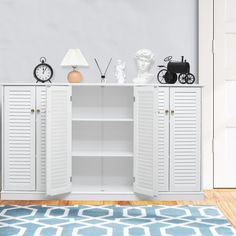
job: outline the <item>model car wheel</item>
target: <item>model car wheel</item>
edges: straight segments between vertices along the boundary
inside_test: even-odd
[[[161,69],[163,70],[160,70],[157,76],[157,78],[158,82],[162,84],[166,84],[166,82],[167,70],[165,69]]]
[[[193,84],[195,81],[195,76],[193,74],[189,73],[186,75],[186,80],[187,84]]]
[[[179,83],[184,84],[186,84],[187,83],[186,78],[187,80],[186,76],[187,78],[186,74],[180,74],[178,77],[178,79]]]

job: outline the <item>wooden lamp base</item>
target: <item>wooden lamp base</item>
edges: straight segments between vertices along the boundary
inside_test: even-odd
[[[67,78],[70,84],[71,83],[79,83],[81,82],[83,78],[82,75],[79,71],[75,70],[71,71],[68,75]]]

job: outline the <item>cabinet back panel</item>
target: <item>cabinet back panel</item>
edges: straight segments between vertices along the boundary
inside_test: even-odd
[[[107,158],[103,158],[103,185],[104,191],[125,191],[129,188],[132,189],[133,183],[133,158],[125,157],[122,158],[118,157],[105,157]]]
[[[73,122],[73,152],[87,152],[85,151],[92,152],[133,152],[133,124],[129,122],[128,123],[124,122]]]
[[[72,117],[75,118],[100,118],[101,114],[101,103],[102,105],[101,99],[102,101],[101,93],[101,89],[96,87],[72,87],[72,99],[73,97],[72,106]]]
[[[133,116],[133,88],[131,87],[109,87],[102,90],[103,92],[103,116],[109,118],[114,118],[112,117],[119,118],[132,118]]]
[[[88,87],[73,87],[73,118],[133,118],[133,87],[94,87],[90,86]]]
[[[133,177],[133,158],[127,157],[119,158],[121,157],[73,157],[73,168],[72,172],[73,180],[72,178],[73,191],[80,192],[123,192],[132,191]]]
[[[133,122],[129,123],[115,122],[117,123],[112,122],[108,122],[103,124],[103,132],[102,137],[103,141],[102,145],[103,145],[102,149],[105,151],[124,152],[133,152]]]
[[[86,192],[92,192],[101,191],[102,177],[102,165],[101,158],[99,157],[94,158],[84,157],[74,157],[72,161],[72,183],[73,191],[77,191],[81,192],[85,191]]]
[[[73,122],[72,137],[73,135],[72,142],[72,149],[73,151],[82,152],[90,151],[91,152],[101,152],[101,146],[102,148],[101,141],[102,143],[101,136],[101,124],[96,122]]]

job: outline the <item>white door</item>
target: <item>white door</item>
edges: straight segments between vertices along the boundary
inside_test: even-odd
[[[169,87],[160,87],[158,90],[158,143],[158,189],[160,192],[163,191],[169,191],[169,91],[170,91]]]
[[[235,57],[236,53],[236,0],[216,0],[214,6],[214,39],[215,43],[214,58],[214,188],[236,188],[236,171],[235,173],[236,165],[236,61]]]
[[[4,159],[3,157],[4,175],[4,190],[9,191],[13,190],[20,191],[24,190],[31,191],[35,190],[35,86],[4,86],[3,121],[3,135],[4,139],[3,144],[3,151]]]
[[[158,104],[157,106],[158,92],[158,88],[150,87],[135,87],[134,90],[135,101],[134,106],[134,176],[135,180],[134,185],[134,192],[150,196],[156,196],[158,191],[158,170],[157,161],[158,157],[157,140]]]
[[[201,157],[201,88],[188,88],[170,88],[170,191],[179,191],[183,192],[188,191],[201,191],[201,175],[200,171]]]
[[[71,145],[72,133],[71,126],[72,122],[71,113],[71,86],[51,86],[47,88],[47,121],[46,123],[47,131],[46,139],[47,137],[46,158],[46,194],[51,196],[71,192],[72,180],[72,163]]]
[[[37,182],[36,187],[37,191],[45,191],[46,187],[46,87],[44,86],[36,86],[36,151],[36,158],[37,164],[36,162],[37,167],[36,170]]]

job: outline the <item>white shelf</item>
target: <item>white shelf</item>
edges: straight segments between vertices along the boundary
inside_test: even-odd
[[[73,191],[75,191],[79,193],[90,193],[99,194],[104,193],[108,194],[108,193],[112,194],[117,193],[132,193],[133,191],[133,186],[131,185],[107,185],[103,186],[99,185],[89,185],[91,186],[85,185],[81,185],[72,183],[72,187]]]
[[[129,185],[125,184],[119,185],[115,184],[113,185],[106,185],[102,186],[102,189],[104,193],[108,193],[111,192],[109,193],[118,192],[131,192],[135,191],[133,189],[133,185],[131,184]]]
[[[133,122],[133,119],[131,118],[72,118],[72,121],[77,122]]]
[[[133,153],[131,152],[78,152],[74,151],[73,153],[72,151],[72,156],[75,157],[133,157]]]
[[[73,183],[77,181],[73,181],[73,178],[72,181],[72,191],[74,191],[82,193],[84,192],[85,193],[94,193],[92,192],[100,193],[101,191],[101,185],[97,184],[85,185]]]

